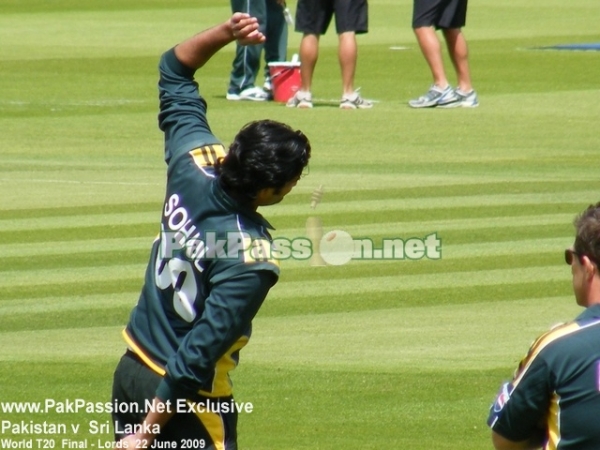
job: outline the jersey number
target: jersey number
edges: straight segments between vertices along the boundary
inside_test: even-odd
[[[194,302],[197,295],[197,289],[192,264],[188,261],[177,258],[172,258],[168,260],[163,259],[157,256],[155,267],[155,278],[157,287],[161,289],[173,288],[173,306],[175,310],[182,318],[188,322],[192,322],[195,318],[197,313],[194,307]]]

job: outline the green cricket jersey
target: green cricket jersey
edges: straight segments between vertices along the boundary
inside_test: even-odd
[[[521,362],[512,381],[504,385],[490,411],[488,423],[495,432],[512,441],[523,441],[534,435],[536,429],[546,429],[547,441],[543,449],[572,450],[600,450],[600,304],[588,308],[573,321],[556,327],[540,337],[533,343],[527,355]]]
[[[212,397],[231,396],[231,385],[228,374],[237,364],[239,351],[247,342],[251,333],[251,321],[259,309],[270,288],[276,283],[279,273],[278,263],[270,257],[270,224],[258,213],[239,204],[223,191],[214,173],[214,162],[225,155],[224,147],[212,133],[206,119],[206,103],[199,94],[193,70],[181,64],[172,49],[161,58],[159,88],[160,102],[159,125],[165,136],[165,159],[168,166],[166,192],[159,235],[153,244],[140,298],[123,333],[129,347],[143,359],[148,366],[164,376],[156,395],[164,401],[185,398],[196,393]]]

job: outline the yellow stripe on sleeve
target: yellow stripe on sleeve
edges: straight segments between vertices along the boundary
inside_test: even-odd
[[[225,148],[219,144],[209,145],[194,149],[190,153],[195,163],[198,167],[203,168],[209,166],[214,166],[218,159],[225,157]]]
[[[575,322],[571,322],[566,324],[560,325],[540,336],[531,346],[528,353],[520,363],[514,378],[513,385],[515,388],[519,383],[530,366],[535,359],[543,349],[556,340],[574,332],[581,328],[579,324]]]

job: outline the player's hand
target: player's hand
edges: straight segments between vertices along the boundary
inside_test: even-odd
[[[264,43],[266,39],[264,35],[259,30],[258,20],[246,13],[234,13],[228,23],[234,39],[241,45],[252,45]]]

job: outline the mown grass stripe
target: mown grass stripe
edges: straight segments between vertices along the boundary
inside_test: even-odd
[[[252,344],[244,351],[244,359],[252,363],[318,367],[336,370],[370,369],[390,370],[410,367],[418,363],[420,368],[444,371],[477,367],[481,369],[505,366],[507,361],[519,359],[528,344],[535,335],[560,320],[570,319],[577,310],[571,297],[560,296],[548,299],[548,308],[541,308],[537,299],[524,299],[508,302],[492,302],[480,304],[475,309],[470,305],[440,305],[435,308],[410,308],[281,317],[256,317]],[[120,337],[121,326],[78,327],[48,330],[0,332],[0,360],[7,361],[38,359],[44,361],[59,359],[63,361],[116,357],[124,351],[124,344]],[[495,322],[488,322],[491,316]]]
[[[60,361],[63,365],[66,361],[81,360],[97,361],[98,357],[117,361],[127,348],[121,337],[122,326],[114,325],[112,326],[98,326],[76,327],[65,329],[59,329],[4,332],[0,332],[0,361],[23,361],[27,360],[48,361]],[[97,338],[102,335],[102,339]]]
[[[143,237],[119,239],[119,238],[61,242],[63,241],[36,243],[22,243],[6,244],[0,245],[0,253],[5,257],[15,257],[59,255],[112,251],[125,251],[146,249],[149,251],[150,246],[153,242],[153,238]]]
[[[130,293],[124,293],[123,292],[110,294],[53,296],[49,296],[44,298],[24,298],[12,300],[7,300],[0,302],[0,316],[4,316],[12,314],[38,314],[54,312],[77,310],[88,310],[103,309],[115,307],[133,307],[138,299]]]
[[[477,195],[539,193],[576,191],[580,188],[571,182],[554,180],[545,182],[535,181],[524,182],[524,181],[474,183],[470,184],[446,184],[441,190],[436,182],[426,186],[391,188],[387,185],[381,189],[349,189],[329,191],[325,191],[323,198],[323,205],[341,202],[368,201],[373,200],[418,198],[429,197],[434,190],[437,198],[461,196],[473,196]],[[142,212],[160,212],[161,206],[160,202],[140,202],[124,204],[103,204],[91,206],[0,210],[0,220],[32,219],[62,216],[74,216],[97,215]],[[306,195],[292,195],[286,198],[286,204],[292,203],[297,204],[308,203]],[[305,191],[311,188],[303,187]]]
[[[390,188],[388,183],[385,188],[377,189],[354,189],[350,188],[338,190],[328,191],[325,185],[322,200],[325,204],[352,201],[369,201],[373,199],[402,199],[430,197],[433,191],[437,198],[490,195],[501,195],[546,194],[556,192],[564,192],[577,191],[582,188],[569,181],[555,180],[548,181],[517,181],[503,182],[491,181],[463,184],[446,184],[442,186],[436,183],[423,186]]]
[[[461,273],[471,266],[474,257],[478,267],[493,267],[497,270],[523,268],[532,266],[545,267],[556,267],[564,264],[562,252],[536,252],[516,255],[509,253],[502,255],[474,255],[466,252],[462,258],[451,258],[439,260],[404,261],[384,261],[362,262],[346,267],[342,266],[334,267],[311,267],[305,262],[303,267],[297,267],[293,270],[283,266],[280,284],[285,291],[286,283],[303,280],[314,282],[320,280],[328,280],[332,283],[344,283],[348,280],[370,277],[374,278],[386,276],[394,276],[400,273],[405,276],[427,275],[433,273]],[[86,267],[85,264],[66,264],[62,263],[54,267],[50,265],[37,267],[37,270],[44,269],[53,269],[57,272],[64,273],[72,268]],[[100,276],[107,267],[92,266]],[[14,298],[24,298],[20,288],[13,293]],[[99,291],[87,290],[87,294],[105,292],[101,287]],[[6,299],[10,298],[10,294],[6,293],[2,296]],[[39,285],[41,291],[45,291],[45,286]],[[69,289],[69,295],[78,295]],[[143,281],[140,273],[139,286]],[[21,263],[27,264],[27,259]],[[1,303],[0,308],[5,304]],[[297,294],[302,295],[302,291]]]
[[[326,279],[379,276],[392,273],[413,274],[463,271],[473,266],[473,258],[477,259],[475,263],[477,267],[494,267],[498,269],[520,267],[526,267],[530,265],[541,266],[560,266],[564,264],[564,256],[563,249],[567,247],[566,240],[559,239],[556,245],[538,245],[526,240],[527,245],[520,247],[518,241],[505,243],[446,245],[442,247],[442,256],[439,260],[425,258],[417,260],[399,259],[375,260],[354,260],[347,264],[338,266],[312,266],[309,260],[303,260],[285,259],[280,261],[281,273],[280,280],[291,281],[305,279]]]
[[[67,310],[51,311],[33,314],[29,313],[14,313],[2,317],[2,327],[3,331],[33,330],[62,329],[105,326],[112,326],[117,325],[124,327],[128,320],[132,305],[126,305],[107,308],[93,309],[92,314],[84,308]]]
[[[149,250],[136,250],[116,251],[70,254],[46,255],[42,257],[37,257],[34,264],[35,270],[46,269],[54,269],[58,271],[62,271],[71,268],[93,267],[100,271],[109,266],[118,266],[132,264],[142,264],[148,261]],[[32,270],[32,256],[24,257],[9,257],[0,259],[0,274],[9,271],[28,271]]]
[[[261,317],[296,315],[315,315],[332,312],[342,312],[384,309],[403,309],[409,307],[435,308],[441,305],[460,304],[469,304],[476,309],[480,303],[488,303],[494,301],[510,301],[522,298],[538,299],[544,306],[548,296],[572,295],[572,287],[570,282],[566,280],[558,281],[543,281],[467,286],[420,287],[411,290],[397,291],[382,291],[356,292],[353,296],[345,293],[316,295],[312,297],[299,297],[281,298],[275,294],[269,295],[259,313]]]
[[[160,219],[160,210],[156,211],[148,212],[112,213],[99,215],[95,214],[72,216],[68,216],[36,218],[0,220],[0,232],[14,231],[45,230],[59,229],[66,230],[74,228],[106,226],[115,226],[136,224],[157,223]]]
[[[374,222],[371,216],[371,222],[356,224],[347,224],[342,230],[347,232],[354,236],[369,236],[375,232],[378,236],[399,237],[410,234],[418,235],[432,231],[439,231],[489,228],[491,223],[497,227],[513,227],[557,225],[571,225],[575,214],[546,214],[544,215],[508,216],[494,217],[475,217],[463,218],[461,214],[454,218],[447,218],[441,217],[432,221],[430,214],[427,220],[413,220]],[[305,236],[307,230],[305,225],[304,227],[292,227],[277,229],[272,234],[276,237],[281,236],[294,237]],[[331,230],[333,225],[329,222],[330,217],[323,218],[317,215],[317,216],[325,233]]]
[[[568,280],[571,274],[562,266],[534,266],[512,269],[467,270],[467,271],[443,273],[437,271],[414,275],[403,275],[401,265],[397,265],[399,274],[373,277],[346,278],[335,283],[327,278],[327,267],[322,268],[325,279],[296,281],[276,285],[272,290],[271,294],[274,298],[285,299],[295,297],[313,297],[319,295],[367,295],[372,292],[391,292],[408,291],[426,286],[431,288],[444,286],[465,287],[542,281],[550,279],[563,280]],[[473,261],[474,266],[477,261]]]
[[[326,215],[339,214],[346,216],[354,211],[371,212],[394,211],[398,212],[406,210],[419,211],[436,209],[435,215],[448,218],[447,214],[440,213],[439,208],[455,217],[461,213],[457,208],[484,206],[488,208],[500,206],[533,204],[537,205],[542,204],[546,205],[548,209],[552,210],[551,205],[568,201],[581,203],[581,198],[585,198],[585,193],[577,191],[561,194],[516,194],[463,196],[457,197],[423,197],[414,199],[400,198],[381,199],[377,197],[370,200],[351,200],[325,204],[318,210]],[[0,233],[10,231],[43,230],[60,229],[67,230],[74,228],[87,227],[91,228],[104,225],[120,225],[156,223],[160,220],[160,208],[152,211],[74,215],[30,218],[6,219],[0,220]],[[306,215],[310,213],[310,209],[288,204],[281,207],[265,210],[265,214],[269,216],[278,217],[300,214]],[[423,217],[430,220],[431,212],[428,217]]]
[[[41,299],[53,297],[57,298],[62,297],[67,298],[71,296],[78,296],[80,297],[92,294],[105,294],[110,295],[115,294],[128,293],[134,298],[138,298],[143,281],[142,274],[137,274],[128,278],[116,279],[109,280],[75,281],[47,284],[38,284],[34,279],[30,284],[7,288],[0,289],[0,309],[5,301],[12,301],[22,299]]]
[[[150,242],[158,235],[160,227],[157,220],[146,223],[140,223],[123,225],[119,224],[108,224],[104,226],[93,226],[51,229],[6,231],[0,232],[0,246],[11,245],[15,242],[20,242],[29,244],[51,242],[55,243],[89,240],[128,238],[145,238]],[[492,217],[475,221],[473,227],[468,227],[469,219],[461,219],[459,223],[454,223],[450,220],[440,217],[440,222],[429,220],[422,225],[411,219],[408,224],[400,221],[397,229],[403,232],[414,231],[418,235],[447,230],[446,233],[458,231],[472,230],[481,235],[487,233],[491,236],[495,234],[492,230],[499,230],[500,234],[507,236],[509,227],[516,236],[521,231],[527,234],[522,239],[532,235],[536,225],[533,220],[524,220],[525,226],[519,226],[519,220],[513,222],[518,226],[513,226],[508,219],[497,219],[505,224],[500,227],[496,225],[496,219]],[[337,217],[322,216],[322,223],[325,231],[338,229],[350,232],[354,238],[373,236],[368,229],[379,230],[373,222],[373,217],[356,213],[346,213]],[[549,220],[546,227],[541,230],[544,234],[557,233],[561,235],[572,232],[572,226],[570,221],[557,220]],[[273,235],[294,238],[307,235],[304,229],[281,227]],[[388,214],[391,220],[406,218],[399,210]],[[294,220],[292,224],[297,225],[300,220]],[[303,215],[302,222],[306,222],[306,215]],[[287,230],[298,230],[294,234]],[[398,235],[381,237],[403,237]],[[388,230],[396,227],[388,225]],[[366,231],[357,233],[357,229]],[[486,236],[484,242],[490,239]],[[272,222],[277,226],[277,221]],[[427,219],[431,219],[430,213]]]
[[[89,239],[78,241],[50,241],[43,244],[29,242],[0,245],[0,251],[5,257],[69,254],[82,252],[136,250],[149,247],[154,238],[143,237],[119,238],[115,237],[110,239]],[[432,220],[421,222],[400,222],[372,223],[361,225],[349,224],[342,229],[354,236],[370,236],[386,238],[406,237],[410,235],[418,235],[434,231],[439,232],[449,230],[471,230],[490,227],[490,219],[460,219]],[[575,217],[571,214],[556,214],[541,216],[503,217],[494,218],[494,223],[499,227],[524,226],[538,226],[568,224]],[[290,239],[306,236],[307,232],[306,228],[287,228],[273,232],[273,237],[284,237]],[[325,223],[321,222],[325,232],[333,230]]]
[[[328,276],[329,267],[320,268],[322,279],[295,281],[280,283],[273,288],[271,295],[284,299],[297,296],[310,297],[329,294],[336,295],[343,293],[350,295],[366,292],[385,291],[406,291],[424,286],[435,287],[451,285],[457,287],[481,286],[503,283],[515,283],[547,280],[550,276],[562,281],[568,279],[569,274],[563,266],[535,266],[512,269],[500,269],[445,272],[428,272],[411,275],[402,274],[371,277],[367,279],[362,277],[337,279],[335,283]],[[121,280],[136,278],[141,281],[146,268],[145,264],[106,266],[100,272],[97,267],[69,268],[64,270],[48,269],[24,271],[5,271],[0,281],[0,288],[9,292],[8,298],[15,298],[23,287],[35,286],[44,291],[46,286],[67,283],[84,283],[104,281],[109,283]],[[356,270],[359,275],[362,269],[357,261],[352,269],[344,266],[344,272]],[[401,263],[396,263],[397,271],[402,271]],[[380,266],[375,266],[375,270],[381,273]],[[340,270],[334,267],[333,273]]]
[[[158,235],[160,228],[158,221],[154,223],[149,223],[125,225],[114,225],[81,227],[53,229],[14,231],[10,231],[0,232],[0,245],[9,244],[16,242],[28,243],[65,242],[88,240],[124,238],[140,238],[144,237],[150,240],[154,239]]]
[[[538,299],[522,299],[514,301],[481,303],[475,308],[470,305],[439,305],[435,308],[411,308],[324,314],[307,316],[291,316],[286,320],[276,317],[258,317],[255,321],[252,343],[244,353],[244,358],[254,362],[334,368],[363,368],[389,370],[418,364],[419,368],[443,371],[476,367],[483,369],[504,366],[506,362],[518,360],[536,335],[562,320],[569,320],[582,309],[576,306],[572,296],[548,297],[545,307],[540,307]]]
[[[42,286],[76,281],[83,283],[90,281],[100,281],[113,282],[114,280],[125,279],[136,277],[142,281],[145,272],[146,264],[122,264],[119,265],[103,267],[101,271],[96,267],[84,267],[74,268],[70,267],[63,270],[51,269],[44,269],[38,270],[34,268],[28,271],[4,271],[0,280],[0,289],[18,289],[23,286],[34,285]]]
[[[510,205],[498,206],[461,207],[426,209],[402,209],[385,211],[385,222],[381,223],[383,227],[387,223],[426,222],[440,222],[475,219],[508,221],[516,220],[520,217],[533,217],[537,214],[542,221],[548,216],[564,215],[568,220],[564,223],[571,223],[574,217],[573,212],[586,206],[585,204],[561,203],[559,204],[551,204],[529,205],[525,208],[516,208]],[[301,210],[296,214],[291,214],[270,218],[267,210],[264,211],[265,216],[271,219],[272,224],[278,229],[295,228],[304,223],[308,215],[320,217],[325,226],[372,225],[382,218],[382,214],[364,214],[359,211],[351,210],[344,212],[331,212],[325,207],[310,211],[307,206],[305,210]]]
[[[347,266],[317,267],[307,277],[300,271],[294,276],[282,277],[282,281],[273,288],[270,295],[275,298],[312,297],[320,295],[338,295],[344,293],[351,296],[365,293],[407,291],[425,286],[433,288],[448,286],[463,287],[543,281],[554,275],[557,280],[568,280],[569,273],[555,254],[547,254],[547,265],[542,265],[545,258],[539,255],[521,256],[517,260],[509,255],[500,257],[478,258],[478,264],[487,262],[496,269],[487,270],[465,271],[465,260],[453,260],[444,267],[436,261],[414,262],[391,262],[386,264],[379,261],[368,264],[357,262]],[[24,271],[6,271],[0,280],[1,300],[57,295],[55,291],[65,287],[76,287],[78,283],[85,287],[85,293],[120,292],[110,286],[120,287],[125,282],[136,291],[141,287],[146,264],[129,264],[103,267],[101,271],[97,267],[75,268],[60,268]],[[66,290],[63,294],[74,295],[74,292]],[[89,290],[91,286],[98,287],[97,291]]]
[[[4,260],[0,260],[0,264],[9,269],[10,265],[5,262],[12,258],[22,258],[31,261],[31,257],[65,257],[69,255],[74,259],[82,259],[86,256],[94,258],[96,253],[103,254],[110,252],[120,253],[131,252],[149,254],[151,240],[146,238],[131,238],[129,239],[114,239],[91,241],[81,241],[38,244],[17,244],[0,246],[0,251],[4,256]],[[496,255],[525,255],[531,253],[553,253],[560,254],[562,248],[567,246],[572,240],[571,236],[538,239],[526,239],[515,241],[466,243],[462,244],[451,244],[442,242],[443,260],[476,256],[482,257]],[[297,269],[308,265],[307,260],[295,260],[291,258],[283,261],[287,269]],[[417,236],[416,232],[400,235],[396,233],[396,237]],[[392,234],[387,234],[375,237],[390,238]],[[291,232],[288,236],[298,236],[299,234]],[[114,258],[116,263],[119,258]]]
[[[444,197],[430,196],[418,198],[382,199],[374,198],[369,200],[343,201],[327,204],[323,203],[322,209],[329,213],[347,213],[351,211],[359,211],[363,214],[371,212],[380,213],[385,211],[411,209],[422,210],[459,207],[500,206],[512,206],[515,210],[517,206],[536,205],[543,204],[547,205],[568,203],[580,205],[584,198],[596,198],[598,191],[590,189],[565,192],[541,193],[502,194]],[[283,203],[276,208],[269,209],[269,215],[275,217],[284,216],[297,211],[297,206]]]
[[[529,239],[507,242],[464,243],[459,245],[443,245],[443,259],[466,258],[496,256],[507,256],[513,259],[524,256],[531,255],[538,258],[540,261],[545,258],[546,254],[551,254],[557,259],[562,262],[563,254],[563,250],[568,242],[570,242],[571,237],[563,238]]]
[[[66,207],[42,208],[36,208],[0,210],[0,220],[9,220],[47,218],[52,217],[78,216],[97,215],[142,212],[160,212],[161,204],[156,202],[137,202],[139,203],[111,204],[102,204],[90,206]]]
[[[259,313],[260,317],[271,317],[297,315],[315,315],[327,313],[415,307],[436,307],[440,305],[469,304],[476,308],[479,303],[488,303],[494,301],[511,301],[522,298],[541,299],[544,306],[549,293],[555,296],[572,296],[572,287],[569,281],[545,281],[465,287],[456,287],[448,286],[432,288],[421,287],[413,290],[397,292],[376,292],[360,293],[350,296],[345,294],[335,295],[328,294],[311,297],[297,297],[282,299],[270,294]],[[138,284],[133,283],[125,289],[108,292],[105,288],[103,294],[91,295],[73,293],[80,285],[73,287],[69,290],[53,291],[54,297],[45,296],[34,298],[4,300],[0,304],[0,316],[7,317],[6,326],[10,323],[11,330],[32,330],[34,326],[42,329],[55,328],[71,328],[81,326],[82,315],[76,312],[81,310],[85,319],[105,314],[97,309],[103,310],[112,303],[118,312],[109,318],[120,323],[128,317],[131,309],[137,301],[140,291]],[[66,310],[74,313],[61,318],[61,313]],[[69,292],[69,295],[60,296],[60,292]],[[61,299],[53,304],[50,299]],[[100,290],[89,289],[89,292],[99,292]],[[4,304],[8,312],[4,316]],[[92,314],[88,313],[90,309],[94,310]],[[63,301],[67,307],[62,307]]]

